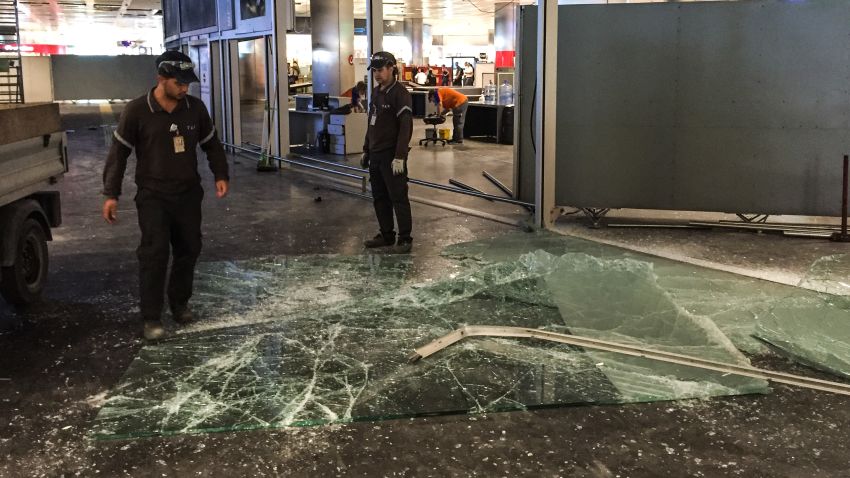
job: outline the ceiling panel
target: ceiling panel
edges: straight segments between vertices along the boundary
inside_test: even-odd
[[[53,0],[31,1],[23,0],[18,3],[19,15],[19,21],[22,32],[35,31],[56,31],[71,26],[77,27],[81,25],[91,24],[100,25],[113,25],[118,27],[147,28],[161,28],[160,0],[71,0],[59,1]]]
[[[19,2],[20,20],[22,31],[32,30],[54,31],[70,25],[90,24],[113,25],[120,27],[145,28],[161,28],[161,0],[24,0]],[[386,0],[384,4],[384,15],[387,19],[422,18],[427,22],[433,23],[445,18],[449,19],[469,17],[492,17],[497,8],[508,4],[491,0]],[[309,0],[297,0],[296,11],[299,16],[310,16]],[[365,18],[366,0],[354,0],[354,16],[360,18]],[[535,3],[531,0],[524,0],[516,3]]]

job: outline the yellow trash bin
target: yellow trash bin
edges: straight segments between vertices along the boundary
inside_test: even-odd
[[[451,138],[451,132],[452,130],[448,128],[440,128],[438,131],[438,135],[440,139],[450,140]]]

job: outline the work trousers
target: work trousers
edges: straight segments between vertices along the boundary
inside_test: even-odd
[[[408,242],[412,241],[411,235],[412,225],[411,209],[408,194],[408,177],[406,167],[403,175],[393,175],[391,163],[394,158],[394,149],[369,154],[369,163],[370,181],[374,203],[374,207],[382,236],[388,241],[395,240],[393,211],[398,225],[398,242]]]
[[[469,102],[465,100],[462,104],[452,109],[453,117],[453,128],[452,141],[463,141],[463,130]]]
[[[201,205],[204,192],[199,184],[184,192],[176,194],[165,194],[143,188],[139,189],[135,200],[138,212],[138,219],[141,232],[141,242],[137,250],[138,261],[139,259],[141,312],[143,320],[160,320],[164,302],[166,277],[168,273],[169,258],[171,258],[171,271],[168,279],[167,294],[172,309],[185,307],[192,295],[194,268],[202,247],[201,230]]]

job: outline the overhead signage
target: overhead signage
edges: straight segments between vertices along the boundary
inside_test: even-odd
[[[62,54],[66,54],[66,45],[34,44],[21,44],[20,47],[16,44],[2,44],[0,47],[0,51],[7,52],[19,52],[23,54],[37,54],[41,55]]]

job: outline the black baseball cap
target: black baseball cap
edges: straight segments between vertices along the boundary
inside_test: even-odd
[[[175,78],[179,83],[188,84],[194,82],[200,82],[194,71],[195,66],[190,57],[179,51],[171,50],[164,53],[156,58],[157,70],[158,74],[167,78]]]
[[[380,51],[374,53],[371,58],[369,65],[367,68],[369,70],[381,68],[385,66],[392,66],[396,65],[396,60],[394,56],[390,53],[385,51]]]

